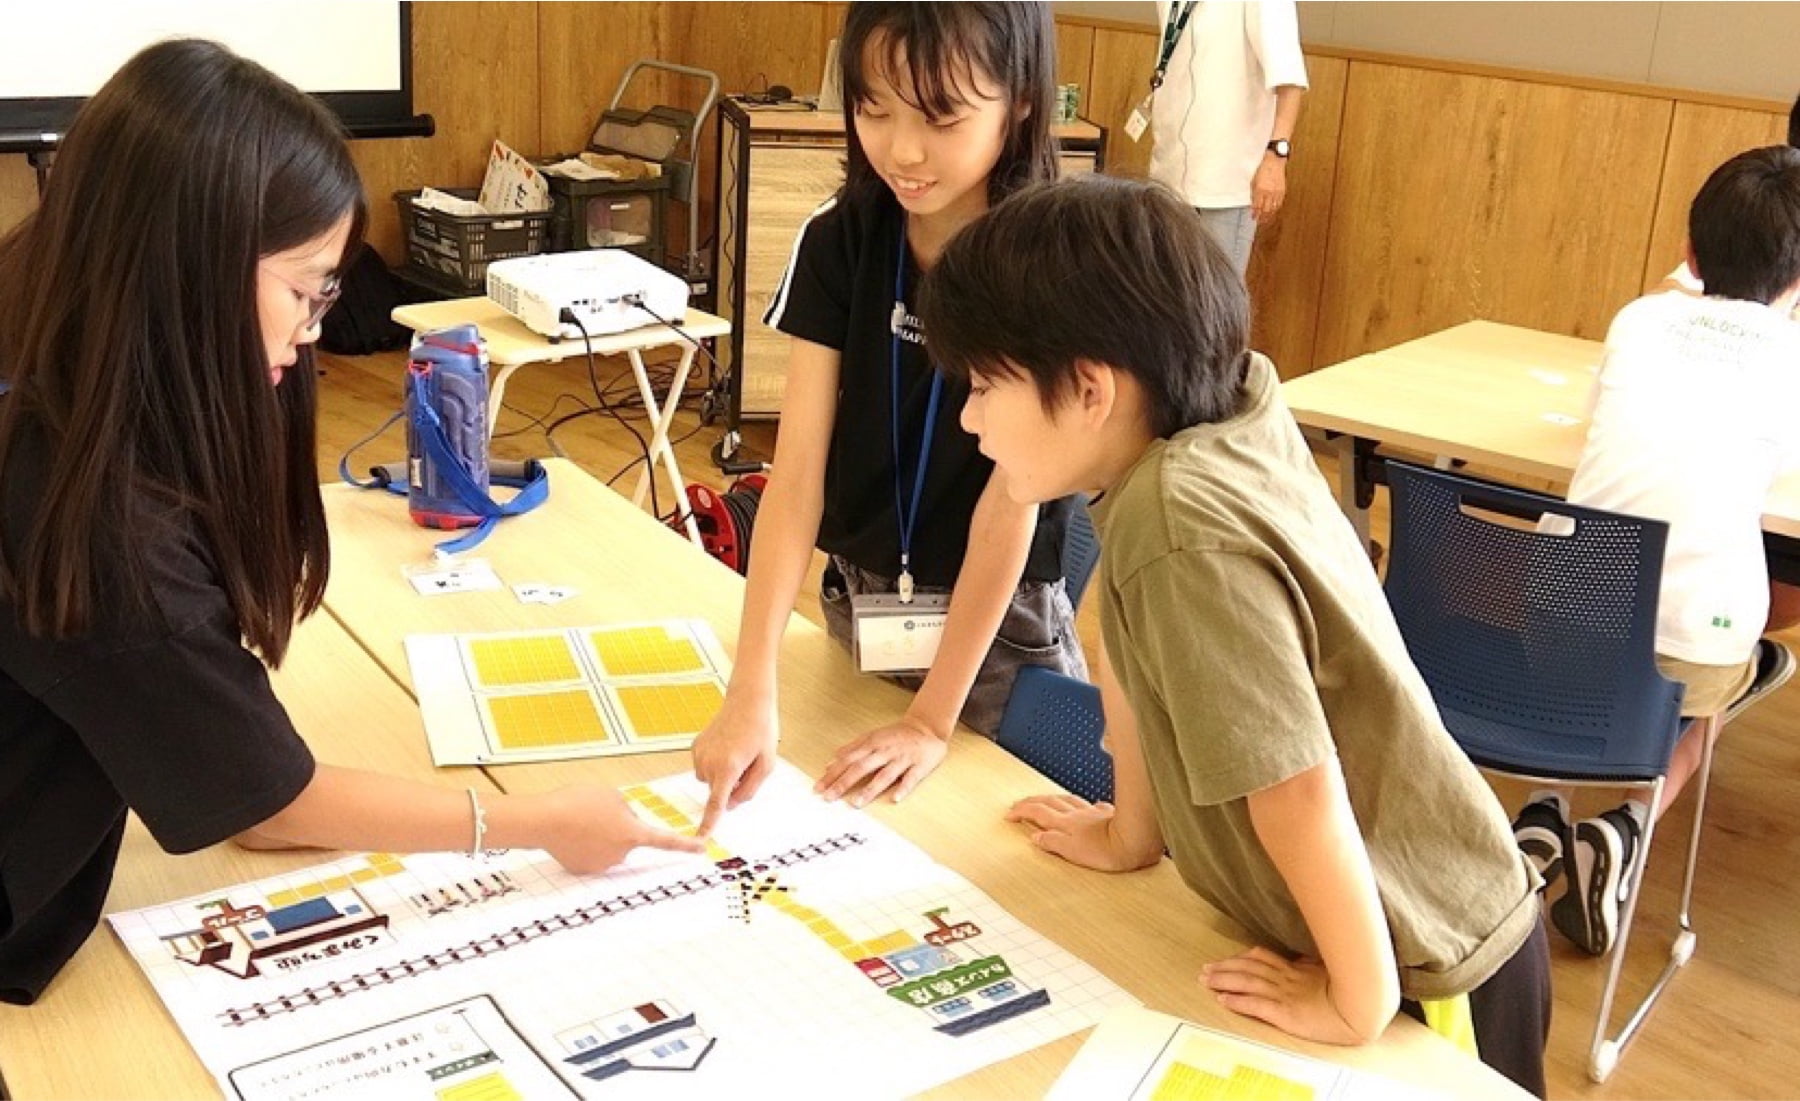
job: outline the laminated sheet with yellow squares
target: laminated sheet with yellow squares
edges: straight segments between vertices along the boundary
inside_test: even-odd
[[[410,636],[405,643],[435,763],[443,765],[550,759],[686,748],[721,706],[730,667],[715,635],[703,620],[662,621],[503,634]]]

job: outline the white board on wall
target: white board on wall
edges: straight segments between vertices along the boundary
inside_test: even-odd
[[[356,0],[261,0],[257,2],[97,3],[92,0],[64,0],[60,2],[13,6],[6,12],[6,61],[0,68],[0,99],[90,97],[121,65],[144,46],[170,37],[200,37],[216,40],[310,92],[399,90],[401,81],[399,4]]]
[[[210,38],[261,64],[307,92],[318,95],[355,136],[396,136],[431,133],[431,119],[412,116],[410,4],[399,0],[186,0],[143,0],[123,5],[91,0],[42,0],[9,8],[5,16],[4,58],[0,68],[0,152],[24,152],[53,147],[81,106],[129,58],[148,45],[174,37]]]

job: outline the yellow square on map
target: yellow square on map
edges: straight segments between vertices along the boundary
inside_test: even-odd
[[[680,684],[622,686],[614,689],[620,706],[628,717],[635,735],[642,738],[649,738],[697,735],[717,713],[723,701],[723,693],[714,681]]]
[[[693,641],[660,625],[597,630],[590,633],[589,637],[607,677],[625,677],[689,673],[704,670],[707,666]]]
[[[485,701],[494,740],[501,750],[529,750],[612,742],[616,740],[597,707],[594,697],[585,688],[524,695],[487,697]]]
[[[503,687],[582,680],[582,675],[565,634],[535,636],[472,638],[467,641],[468,652],[480,685],[487,687]]]

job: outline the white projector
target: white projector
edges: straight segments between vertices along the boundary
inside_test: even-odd
[[[553,340],[582,339],[583,329],[590,338],[662,323],[680,324],[686,308],[690,288],[685,280],[623,249],[595,249],[500,260],[489,264],[486,277],[487,296],[523,322],[530,329]]]

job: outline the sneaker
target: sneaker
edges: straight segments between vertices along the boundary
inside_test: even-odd
[[[1594,956],[1604,955],[1616,941],[1621,907],[1626,900],[1638,862],[1642,859],[1642,828],[1637,817],[1623,806],[1575,825],[1573,843],[1566,861],[1570,879],[1569,889],[1552,906],[1551,920],[1562,933],[1583,950]]]
[[[1567,802],[1560,794],[1545,791],[1535,792],[1511,824],[1518,846],[1537,869],[1542,879],[1541,891],[1547,891],[1561,876],[1570,839]]]
[[[1724,711],[1720,724],[1728,723],[1739,714],[1782,685],[1795,673],[1796,657],[1785,645],[1768,638],[1758,640],[1756,651],[1756,673],[1750,686]]]

